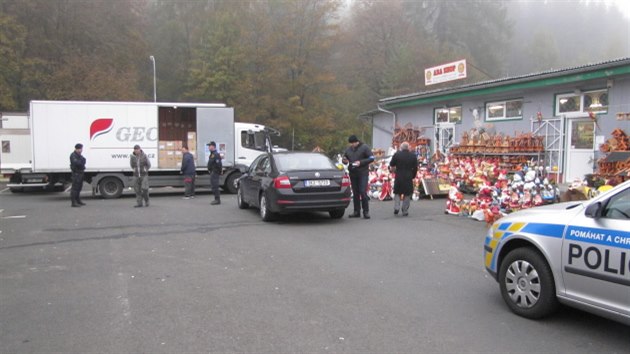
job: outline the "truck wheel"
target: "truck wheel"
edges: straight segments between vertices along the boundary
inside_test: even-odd
[[[235,184],[236,179],[238,179],[241,175],[241,173],[237,172],[232,172],[226,179],[224,188],[228,193],[233,194],[237,193],[237,188]]]
[[[118,198],[122,195],[123,189],[123,184],[121,180],[115,177],[106,177],[99,181],[99,186],[100,194],[106,199],[111,199]]]
[[[523,247],[514,250],[507,254],[500,266],[499,279],[501,294],[505,302],[514,313],[527,318],[536,319],[549,315],[557,309],[558,305],[554,280],[550,267],[542,255],[532,248]]]

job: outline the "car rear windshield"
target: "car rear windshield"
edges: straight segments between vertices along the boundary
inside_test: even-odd
[[[325,156],[320,154],[304,153],[293,153],[291,154],[281,154],[275,155],[276,164],[279,170],[284,171],[307,170],[335,169],[335,166],[330,159]]]

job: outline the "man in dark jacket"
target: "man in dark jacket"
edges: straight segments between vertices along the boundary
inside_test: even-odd
[[[351,218],[360,217],[361,213],[361,207],[363,210],[363,217],[370,220],[369,207],[369,199],[367,193],[367,187],[369,171],[369,165],[374,161],[374,157],[369,146],[360,142],[355,135],[351,135],[348,140],[350,146],[345,150],[342,162],[348,165],[349,174],[353,195],[353,200],[354,212],[348,216]]]
[[[220,193],[219,188],[220,176],[222,172],[222,165],[220,153],[216,149],[216,143],[212,141],[207,144],[209,148],[210,154],[207,167],[210,174],[210,178],[212,191],[214,196],[214,200],[209,204],[216,205],[220,204]]]
[[[390,162],[390,167],[395,174],[394,191],[394,214],[398,214],[401,207],[401,197],[402,199],[402,215],[407,217],[410,204],[411,197],[413,193],[413,180],[417,173],[418,167],[417,158],[415,154],[409,151],[409,142],[403,142],[400,147],[400,150],[394,154]]]
[[[84,172],[86,163],[86,159],[82,155],[83,144],[76,143],[74,152],[70,156],[70,167],[72,174],[71,176],[72,184],[70,195],[71,199],[71,207],[79,207],[86,204],[81,201],[80,197],[80,193],[82,189],[84,176]]]
[[[184,146],[182,149],[182,158],[181,171],[183,178],[185,188],[184,199],[189,199],[195,197],[195,175],[196,171],[194,159],[193,155],[189,151],[188,147]]]
[[[133,184],[137,202],[136,207],[142,207],[143,198],[147,208],[149,205],[149,181],[148,170],[150,169],[151,165],[149,158],[143,151],[139,145],[135,145],[134,150],[130,158],[130,165],[133,170]]]

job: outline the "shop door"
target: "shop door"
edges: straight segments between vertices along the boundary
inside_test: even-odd
[[[586,174],[593,174],[594,154],[594,140],[595,126],[593,120],[588,119],[571,119],[568,121],[567,148],[567,167],[565,177],[565,182],[569,182],[577,178],[584,179]]]
[[[439,151],[444,154],[448,154],[449,148],[453,145],[455,136],[455,124],[449,123],[440,123],[436,125],[436,138],[435,147],[434,151]]]

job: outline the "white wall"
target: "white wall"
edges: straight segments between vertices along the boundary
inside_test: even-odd
[[[25,113],[2,113],[2,127],[0,130],[0,138],[3,148],[0,157],[0,168],[3,173],[9,173],[22,168],[29,168],[31,165],[31,159],[32,151],[28,115]]]

